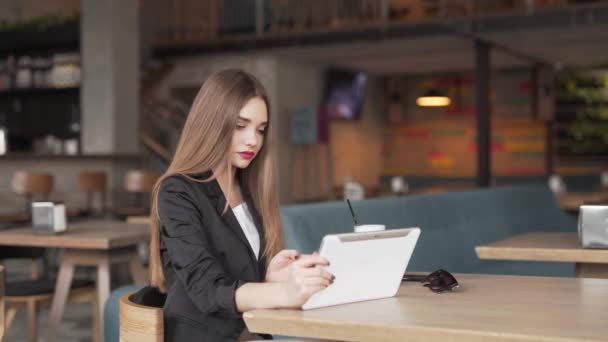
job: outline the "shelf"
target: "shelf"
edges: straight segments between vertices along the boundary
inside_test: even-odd
[[[0,32],[0,56],[12,54],[18,55],[33,54],[41,54],[72,51],[79,51],[80,29],[79,21],[75,20],[59,25],[54,26],[41,31],[31,29],[15,31],[6,31]]]
[[[48,94],[71,93],[79,91],[81,87],[69,87],[59,88],[61,87],[55,88],[48,87],[44,88],[22,88],[0,91],[0,97],[6,97],[22,95]]]
[[[557,122],[553,124],[554,129],[560,130],[561,129],[570,129],[573,124],[582,123],[590,124],[595,125],[601,125],[603,126],[608,125],[608,120],[604,119],[585,119],[584,121],[573,119],[568,121],[564,120]],[[600,129],[604,127],[596,127]]]
[[[560,103],[558,99],[555,104],[556,108],[562,109],[565,108],[577,108],[594,107],[594,109],[598,109],[596,108],[599,107],[603,106],[608,107],[608,101],[598,101],[590,103],[586,103],[582,102],[578,103],[568,102],[562,102]]]
[[[0,155],[0,161],[8,161],[41,160],[75,161],[82,160],[137,160],[143,157],[141,154],[90,154],[68,155],[61,154],[59,155],[44,154],[26,153],[27,152],[20,153],[17,152],[13,153],[9,153],[5,155]]]
[[[602,112],[608,110],[608,105],[606,106],[596,106],[592,108],[588,106],[581,106],[577,108],[573,107],[570,109],[563,107],[565,108],[557,108],[554,110],[558,113],[567,114],[575,114],[579,112],[586,113],[593,112],[597,113],[598,112]]]

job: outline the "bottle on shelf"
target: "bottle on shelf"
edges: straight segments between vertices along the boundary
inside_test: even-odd
[[[8,72],[7,61],[5,60],[0,60],[0,92],[5,91],[7,91],[10,87],[10,76]]]
[[[42,82],[44,85],[44,87],[50,87],[52,86],[52,82],[51,75],[53,67],[53,58],[51,57],[44,57],[43,60],[41,68],[41,78]]]
[[[15,87],[16,62],[15,58],[12,54],[7,57],[6,64],[6,68],[8,76],[8,80],[9,80],[7,89],[14,89]]]
[[[33,86],[38,88],[42,88],[46,87],[45,76],[45,69],[44,71],[45,65],[44,58],[39,56],[35,58],[34,58],[32,63],[33,81]]]
[[[52,86],[61,88],[64,87],[77,87],[80,83],[80,57],[78,53],[73,53],[67,54],[56,54],[53,58],[53,65],[50,77]]]
[[[31,66],[33,62],[29,56],[23,56],[19,58],[16,75],[16,88],[31,88],[33,84],[33,74]]]

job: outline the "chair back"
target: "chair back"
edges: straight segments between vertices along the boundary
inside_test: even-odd
[[[17,194],[30,196],[33,195],[42,195],[47,196],[52,192],[54,180],[52,174],[41,172],[17,171],[14,175],[11,182],[12,190]]]
[[[106,195],[107,177],[106,172],[100,171],[83,171],[79,173],[78,182],[78,186],[79,190],[86,193],[86,199],[87,205],[86,210],[88,214],[92,213],[93,209],[93,197],[96,193],[100,199],[101,212],[105,211],[106,207]]]
[[[138,193],[151,193],[157,180],[160,176],[158,172],[143,170],[129,170],[126,174],[124,178],[124,188],[127,192]]]
[[[106,191],[107,181],[107,177],[106,172],[100,171],[83,171],[79,173],[78,182],[78,187],[80,191],[91,193],[103,193]]]
[[[120,300],[120,335],[119,339],[121,342],[134,341],[149,341],[162,342],[164,338],[164,333],[163,312],[162,308],[137,304],[133,302],[131,297],[137,292],[131,292],[122,296]]]

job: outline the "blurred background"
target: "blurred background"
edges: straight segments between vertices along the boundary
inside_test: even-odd
[[[98,169],[108,174],[108,205],[121,204],[124,172],[132,168],[162,172],[168,164],[192,100],[203,81],[211,72],[232,67],[243,68],[260,78],[270,93],[278,141],[279,183],[282,203],[323,200],[342,196],[344,184],[350,181],[363,185],[366,197],[390,193],[392,177],[400,177],[406,191],[460,188],[515,182],[547,182],[549,175],[559,175],[567,190],[590,191],[600,186],[608,149],[608,75],[603,68],[608,60],[608,51],[605,47],[608,4],[604,1],[530,0],[509,1],[373,0],[224,0],[57,1],[3,0],[0,9],[0,146],[3,180],[0,191],[3,212],[22,207],[21,199],[12,195],[9,181],[16,170],[34,167],[54,174],[53,194],[69,204],[82,202],[87,194],[77,190],[77,175],[83,169]],[[437,103],[420,101],[429,95],[441,100]]]
[[[68,217],[97,214],[121,218],[148,213],[150,187],[169,164],[194,96],[209,74],[227,68],[242,68],[258,77],[270,94],[281,204],[327,201],[349,197],[353,199],[448,191],[522,183],[546,184],[557,194],[563,209],[575,212],[581,203],[608,202],[608,37],[608,1],[556,0],[69,0],[0,0],[0,219],[5,228],[28,222],[30,201],[40,198],[66,203]]]

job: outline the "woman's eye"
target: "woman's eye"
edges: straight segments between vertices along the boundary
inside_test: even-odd
[[[245,125],[237,124],[236,128],[238,129],[242,129],[245,128]]]
[[[261,134],[265,134],[265,129],[260,129],[257,131]]]

